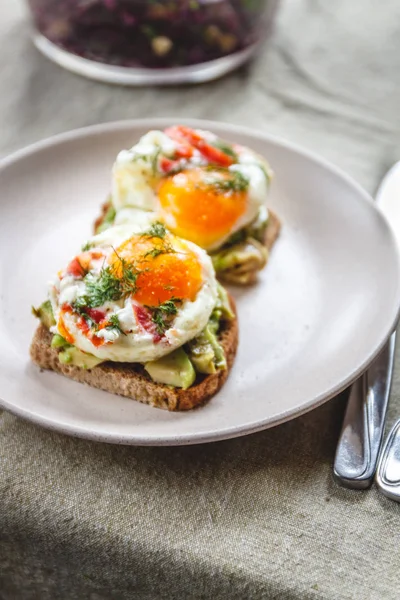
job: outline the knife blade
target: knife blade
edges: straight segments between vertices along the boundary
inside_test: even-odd
[[[333,473],[336,481],[343,486],[355,489],[366,489],[372,484],[375,473],[384,431],[387,409],[392,379],[395,344],[395,333],[393,333],[383,349],[364,374],[354,382],[350,389],[348,401],[336,451]],[[377,191],[376,198],[377,205],[389,221],[395,234],[398,245],[400,246],[400,161],[391,168],[382,181]]]

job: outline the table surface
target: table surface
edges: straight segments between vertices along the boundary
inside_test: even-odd
[[[332,480],[332,464],[346,398],[344,394],[308,414],[276,428],[245,438],[189,448],[151,448],[113,447],[70,438],[40,429],[5,412],[0,413],[0,599],[176,599],[187,598],[242,599],[397,599],[399,567],[399,506],[380,495],[375,488],[363,493],[341,489]],[[196,87],[128,89],[92,82],[71,74],[48,62],[31,46],[27,15],[21,2],[7,3],[0,22],[0,119],[1,125],[0,152],[3,156],[27,144],[65,130],[101,122],[145,116],[198,117],[247,125],[290,139],[336,163],[372,192],[389,166],[400,158],[400,2],[389,0],[382,5],[372,0],[285,0],[273,36],[254,64],[222,80]],[[389,425],[400,412],[400,370],[397,365],[391,400]]]

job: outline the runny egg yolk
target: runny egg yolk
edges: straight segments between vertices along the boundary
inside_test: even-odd
[[[157,306],[173,298],[193,301],[202,285],[202,266],[196,253],[187,246],[184,242],[167,233],[163,238],[138,235],[127,240],[112,253],[109,259],[109,263],[117,277],[124,278],[129,271],[137,276],[136,281],[136,290],[131,296],[138,302],[147,306]]]
[[[215,245],[229,235],[239,218],[245,214],[248,204],[248,196],[247,187],[242,185],[238,175],[226,169],[194,168],[165,178],[161,183],[158,190],[158,195],[160,206],[160,217],[172,232],[193,242],[206,249]]]

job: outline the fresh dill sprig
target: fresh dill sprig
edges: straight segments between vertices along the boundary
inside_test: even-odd
[[[120,297],[125,297],[129,295],[134,294],[137,290],[137,280],[141,272],[132,265],[128,263],[124,259],[120,259],[122,268],[122,276],[119,280],[120,284]]]
[[[127,334],[122,330],[120,322],[118,316],[114,314],[110,316],[108,320],[108,324],[106,325],[106,329],[112,329],[117,330],[120,334],[125,335]]]
[[[151,257],[154,258],[162,254],[169,254],[176,253],[176,251],[172,246],[170,243],[168,243],[164,238],[159,246],[155,246],[144,254],[143,258]]]
[[[232,146],[223,140],[219,139],[211,143],[213,146],[220,150],[225,154],[232,158],[236,163],[238,159],[238,157],[237,153],[233,150]]]
[[[158,170],[158,163],[161,152],[161,149],[157,149],[157,150],[152,158],[151,164],[152,170],[154,176],[157,174]]]
[[[141,272],[117,254],[120,263],[116,266],[112,265],[105,267],[103,266],[98,276],[89,273],[84,279],[86,287],[86,294],[77,298],[73,305],[74,309],[78,312],[88,308],[95,308],[103,305],[107,302],[113,301],[117,301],[137,291],[137,279]],[[121,273],[118,272],[121,268]]]
[[[87,304],[87,296],[79,296],[75,301],[72,306],[73,306],[74,311],[83,317],[90,328],[98,332],[98,323],[91,318],[87,311],[90,307]]]
[[[163,239],[166,235],[167,231],[165,227],[161,222],[157,221],[153,223],[149,229],[141,234],[144,237],[151,237]]]
[[[89,251],[92,247],[92,245],[89,241],[87,242],[83,245],[81,249],[82,249],[82,253],[83,252]]]
[[[208,185],[212,186],[215,190],[223,192],[239,192],[247,190],[249,183],[249,179],[244,175],[238,171],[234,171],[226,170],[226,173],[230,176],[227,178],[223,178],[213,177],[207,180]]]
[[[116,276],[114,269],[110,266],[102,268],[98,277],[90,274],[85,277],[86,291],[86,306],[93,308],[101,306],[110,301],[117,301],[122,297],[121,284],[120,278]]]
[[[171,299],[166,301],[162,303],[157,307],[149,307],[152,313],[152,320],[156,327],[157,333],[162,336],[168,328],[171,322],[172,317],[176,315],[178,311],[177,303],[178,305],[183,301],[179,298],[172,297]]]
[[[145,253],[143,257],[146,258],[150,256],[150,257],[155,258],[160,255],[163,254],[169,253],[170,251],[169,249],[163,246],[159,247],[156,247],[152,249]]]

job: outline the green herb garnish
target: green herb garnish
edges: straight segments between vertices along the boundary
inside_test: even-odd
[[[97,332],[98,330],[98,324],[90,316],[87,312],[88,308],[90,308],[87,303],[87,296],[79,296],[75,301],[72,306],[73,306],[74,311],[83,317],[90,328]]]
[[[88,251],[92,248],[92,244],[90,242],[86,242],[82,247],[81,249],[83,253],[84,252]]]
[[[238,171],[223,170],[228,174],[229,174],[229,178],[225,178],[211,177],[207,180],[207,184],[211,186],[218,191],[225,192],[239,192],[247,190],[249,183],[249,179],[244,175]],[[215,170],[214,168],[209,170]],[[221,171],[223,169],[218,169]]]
[[[226,142],[222,140],[218,139],[217,141],[212,142],[212,145],[223,152],[225,154],[229,156],[237,163],[238,157],[237,153],[233,150],[232,146]]]
[[[116,276],[114,269],[110,266],[101,268],[98,278],[91,274],[87,275],[84,280],[86,285],[87,293],[82,301],[85,301],[87,307],[94,308],[104,305],[106,302],[119,300],[122,297],[121,284],[120,278]]]
[[[161,149],[158,149],[154,155],[151,163],[153,175],[156,175],[158,171],[158,166],[159,158],[161,153]]]
[[[167,231],[165,227],[161,222],[157,221],[151,225],[150,229],[140,235],[144,236],[142,237],[154,237],[162,239],[166,236]]]
[[[152,320],[156,327],[157,333],[162,336],[168,328],[172,317],[176,315],[178,311],[177,304],[179,304],[183,301],[179,298],[174,297],[166,301],[155,308],[153,307],[146,307],[151,310],[152,314]]]
[[[103,306],[106,302],[117,301],[137,291],[137,279],[140,273],[136,268],[121,257],[114,251],[119,259],[119,266],[103,266],[98,276],[89,273],[84,279],[87,292],[84,296],[81,296],[74,302],[73,307],[77,312],[84,312],[85,309]]]
[[[116,211],[112,203],[111,195],[108,200],[105,208],[105,212],[101,218],[99,223],[95,231],[96,235],[104,231],[113,225],[116,217]]]
[[[127,334],[122,330],[120,322],[118,316],[114,313],[108,320],[108,324],[106,325],[106,329],[112,329],[117,330],[120,334],[125,335]]]
[[[162,254],[169,254],[176,253],[176,252],[170,243],[169,243],[164,239],[162,239],[161,245],[159,245],[154,247],[143,255],[143,258],[151,257],[154,258]]]
[[[172,249],[172,247],[168,245],[169,246],[163,246],[150,250],[144,254],[144,258],[151,256],[152,258],[156,258],[158,256],[162,254],[173,253],[176,251]]]

